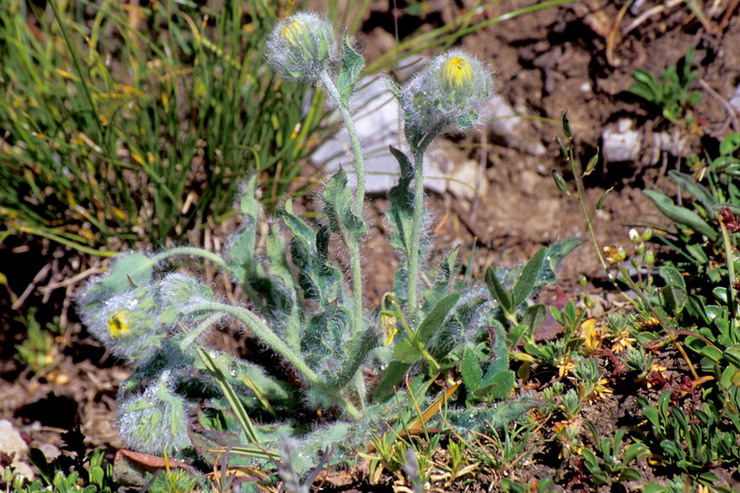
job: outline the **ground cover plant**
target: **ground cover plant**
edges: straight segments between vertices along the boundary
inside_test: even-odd
[[[39,449],[30,453],[38,478],[34,483],[20,478],[9,456],[1,455],[3,484],[10,490],[112,491],[128,487],[153,491],[363,490],[382,491],[734,491],[740,459],[738,295],[740,193],[738,187],[740,134],[729,132],[666,174],[673,187],[643,187],[653,216],[606,243],[599,237],[600,217],[620,190],[590,193],[603,162],[597,149],[581,150],[577,138],[583,129],[564,112],[557,142],[562,163],[549,187],[581,214],[585,239],[562,237],[527,254],[517,266],[487,259],[477,278],[478,250],[435,248],[441,219],[430,214],[435,200],[424,195],[421,177],[430,144],[445,129],[474,127],[491,90],[488,65],[457,48],[432,57],[415,77],[403,83],[387,82],[402,107],[406,143],[391,149],[402,171],[383,211],[387,240],[399,258],[392,280],[372,306],[370,279],[388,259],[368,256],[373,231],[372,204],[363,198],[363,148],[353,129],[351,98],[365,63],[354,41],[318,14],[299,14],[278,22],[267,43],[268,62],[298,87],[316,86],[350,132],[353,160],[326,180],[315,198],[314,214],[305,214],[307,202],[261,203],[268,185],[256,174],[244,181],[237,204],[240,226],[217,252],[189,246],[123,253],[78,293],[78,309],[90,333],[131,369],[117,388],[115,420],[123,443],[113,463],[100,451],[90,452],[79,432],[64,433],[61,456],[48,460]],[[16,348],[28,371],[43,373],[60,352],[55,345],[66,335],[56,320],[50,324],[28,312],[29,337]],[[565,295],[558,267],[589,248],[597,254],[603,288]],[[681,98],[680,112],[668,118],[661,102],[644,108],[682,132],[696,132],[702,119],[682,120],[699,98]],[[213,344],[221,331],[248,330],[247,358]],[[686,68],[678,83],[688,95],[697,76]],[[357,189],[347,188],[347,169],[358,173]],[[234,290],[214,280],[213,271],[238,286]]]

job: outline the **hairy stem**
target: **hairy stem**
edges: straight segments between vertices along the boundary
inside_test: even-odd
[[[287,360],[311,383],[320,384],[320,381],[316,373],[310,368],[306,364],[301,357],[297,354],[279,337],[257,316],[247,309],[216,302],[204,302],[195,305],[188,309],[188,312],[193,312],[208,311],[225,313],[236,318],[249,328],[260,340]]]
[[[410,243],[408,282],[408,302],[410,313],[412,317],[416,314],[417,306],[417,281],[419,270],[419,256],[422,223],[424,212],[423,158],[423,151],[415,151],[413,156],[414,160],[414,207],[412,227]]]
[[[220,313],[216,313],[209,316],[194,328],[188,332],[186,336],[180,341],[180,348],[183,352],[189,347],[207,330],[214,324],[224,317],[224,314]]]
[[[357,186],[355,200],[353,204],[353,212],[360,217],[362,217],[363,208],[365,193],[365,180],[364,159],[360,142],[352,117],[348,108],[343,102],[339,92],[327,71],[322,71],[320,78],[323,87],[334,102],[338,110],[348,132],[355,160]]]
[[[338,90],[327,71],[322,71],[320,79],[324,88],[330,97],[334,101],[349,135],[355,160],[357,186],[352,209],[355,215],[362,219],[365,190],[365,179],[364,160],[361,145],[349,110],[342,100]],[[352,268],[352,278],[354,301],[353,314],[355,330],[363,330],[363,293],[360,249],[358,243],[345,237],[344,241],[350,251]]]
[[[235,317],[245,325],[264,343],[292,364],[304,377],[310,383],[338,396],[338,405],[353,418],[359,418],[361,414],[354,405],[337,391],[325,388],[321,379],[301,358],[258,317],[253,313],[246,309],[216,302],[206,302],[197,304],[191,307],[188,312],[210,311],[223,313]]]
[[[170,257],[181,255],[198,256],[214,263],[222,267],[226,267],[226,262],[222,257],[210,251],[195,247],[177,247],[163,251],[151,257],[151,260],[155,263],[160,262]]]

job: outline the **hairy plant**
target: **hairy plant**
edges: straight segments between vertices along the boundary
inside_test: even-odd
[[[91,282],[80,298],[80,312],[90,331],[115,355],[127,360],[136,369],[119,392],[118,427],[127,445],[143,452],[181,457],[197,454],[210,463],[249,464],[276,464],[286,437],[291,439],[290,475],[283,466],[283,477],[295,479],[318,464],[323,451],[338,443],[331,460],[344,460],[349,450],[363,448],[369,434],[395,413],[399,420],[397,432],[425,429],[459,387],[458,382],[437,395],[429,387],[438,374],[462,363],[471,398],[465,407],[450,408],[446,418],[461,431],[503,426],[533,406],[533,399],[506,399],[516,382],[507,357],[513,344],[504,334],[504,322],[520,321],[533,328],[532,310],[539,314],[544,307],[529,302],[539,287],[554,281],[554,271],[561,259],[579,243],[566,242],[542,249],[523,269],[508,272],[503,283],[515,282],[503,305],[501,289],[484,288],[459,275],[456,250],[444,258],[431,286],[420,293],[428,250],[422,177],[423,155],[433,138],[448,127],[469,128],[478,120],[477,110],[489,95],[493,82],[481,62],[458,50],[438,56],[405,87],[395,89],[405,113],[406,134],[412,158],[394,147],[402,172],[398,185],[391,190],[388,218],[393,229],[390,242],[399,252],[401,265],[395,277],[394,292],[384,296],[380,313],[370,313],[363,305],[361,250],[367,227],[363,218],[364,192],[363,154],[349,110],[351,95],[365,64],[349,37],[338,39],[332,26],[317,14],[298,14],[279,23],[268,40],[268,61],[286,77],[315,85],[324,91],[350,133],[357,183],[355,191],[349,187],[345,169],[330,176],[321,195],[322,215],[311,225],[298,215],[289,200],[263,229],[265,213],[257,197],[257,177],[247,177],[239,205],[243,226],[233,234],[223,257],[198,248],[180,247],[153,254],[132,253],[118,257],[109,273]],[[242,324],[289,368],[290,378],[279,378],[257,365],[209,348],[202,335],[226,320]],[[165,271],[169,258],[180,256],[201,257],[229,274],[249,298],[244,305],[226,303],[194,275]],[[349,253],[351,269],[344,271],[329,253],[340,243]],[[336,418],[320,426],[308,425],[299,418],[307,411]],[[250,416],[254,413],[279,415],[282,421],[257,425]],[[404,393],[397,388],[411,371],[420,374]],[[380,380],[373,390],[366,387],[365,373],[376,373]],[[403,420],[409,409],[419,412]]]

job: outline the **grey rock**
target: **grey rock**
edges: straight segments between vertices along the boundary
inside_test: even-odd
[[[504,97],[498,94],[494,94],[486,104],[482,112],[485,118],[491,122],[488,127],[496,137],[503,141],[508,146],[535,156],[543,156],[546,152],[546,148],[541,142],[537,141],[532,142],[521,138],[522,135],[526,135],[523,130],[526,123],[523,119],[516,117],[517,113]]]
[[[25,461],[28,456],[29,450],[28,446],[19,433],[13,426],[11,422],[7,420],[0,420],[0,451],[1,451],[13,457],[11,466],[16,473],[29,479],[34,479],[34,474],[32,469]]]
[[[620,119],[616,124],[608,127],[602,132],[602,156],[606,162],[619,162],[634,161],[639,158],[642,146],[639,132],[633,130],[634,122],[629,119]]]
[[[729,99],[729,104],[733,107],[738,114],[740,114],[740,84],[738,84],[730,100]]]

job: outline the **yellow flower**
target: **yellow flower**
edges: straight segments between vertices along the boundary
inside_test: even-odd
[[[472,80],[473,74],[471,65],[468,59],[459,56],[451,58],[445,62],[442,68],[442,75],[445,82],[450,86],[456,87],[458,88]]]
[[[585,340],[584,347],[588,352],[593,352],[597,350],[601,347],[603,338],[605,333],[603,327],[597,326],[597,320],[594,318],[590,318],[583,322],[580,328],[580,332],[579,336]]]
[[[628,330],[625,330],[613,336],[612,346],[611,349],[614,353],[618,353],[623,351],[628,348],[633,348],[632,343],[637,341],[635,338],[631,337]]]
[[[559,375],[561,378],[568,375],[575,367],[574,357],[570,356],[562,357],[556,364],[556,368],[557,367],[559,371]]]
[[[605,258],[608,263],[613,264],[621,261],[626,258],[626,253],[621,246],[618,247],[610,246],[603,247],[603,251]]]
[[[608,380],[606,378],[602,378],[596,383],[589,399],[590,400],[601,399],[605,398],[606,394],[610,394],[613,393],[613,390],[607,387]]]
[[[388,315],[384,313],[381,313],[380,318],[380,325],[383,331],[384,336],[385,340],[384,345],[389,346],[393,341],[395,335],[398,331],[396,324],[397,320],[395,317]]]
[[[297,46],[298,42],[298,37],[304,29],[305,25],[305,21],[301,19],[296,19],[291,22],[287,23],[280,31],[281,35],[284,37],[286,42],[293,46]]]
[[[121,310],[116,312],[109,318],[108,323],[108,330],[112,337],[117,338],[126,333],[130,332],[131,327],[127,319],[128,315],[128,311],[124,310]]]

